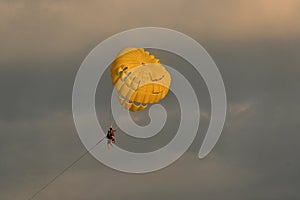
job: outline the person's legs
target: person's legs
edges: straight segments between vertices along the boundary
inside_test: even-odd
[[[108,151],[110,149],[111,141],[109,138],[107,141],[107,143]]]
[[[112,140],[113,144],[117,143],[115,142],[115,138],[116,137],[112,136]]]

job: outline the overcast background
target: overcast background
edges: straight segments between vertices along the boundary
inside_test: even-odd
[[[0,0],[0,166],[0,200],[22,200],[28,198],[65,167],[85,151],[75,129],[72,116],[71,103],[72,88],[76,73],[85,56],[99,43],[113,34],[135,27],[154,26],[169,28],[182,32],[192,37],[204,46],[216,63],[222,75],[227,92],[228,110],[225,126],[219,141],[211,153],[203,160],[198,159],[197,154],[207,126],[210,113],[210,105],[207,90],[201,77],[194,82],[203,112],[198,135],[189,150],[180,159],[170,166],[156,172],[137,175],[122,173],[106,167],[89,155],[83,159],[35,198],[44,200],[61,199],[109,199],[113,200],[168,199],[268,199],[293,200],[300,199],[300,170],[299,151],[300,74],[300,2],[296,0],[268,0],[240,1],[236,0],[220,1],[189,1],[185,0],[149,1],[138,0],[118,1],[42,1],[20,1]],[[133,141],[121,135],[118,139],[122,148],[141,151],[152,150],[159,147],[143,141]],[[181,63],[187,74],[193,75],[191,66],[166,54],[158,51],[159,55],[168,62]],[[101,124],[105,126],[106,114],[97,113]],[[97,108],[106,107],[98,101]],[[165,142],[172,136],[168,137],[158,141]],[[98,90],[96,100],[101,98]]]

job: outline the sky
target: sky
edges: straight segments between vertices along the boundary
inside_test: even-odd
[[[146,1],[140,0],[116,1],[57,1],[18,1],[0,0],[0,92],[0,200],[19,200],[27,199],[64,168],[86,151],[78,136],[72,116],[72,91],[76,73],[84,59],[94,47],[109,36],[132,28],[152,26],[170,28],[190,36],[201,44],[215,61],[223,78],[227,95],[227,116],[222,134],[217,144],[208,156],[200,160],[197,155],[209,122],[210,110],[209,94],[202,78],[194,73],[192,66],[174,55],[154,49],[149,51],[158,54],[162,61],[182,69],[182,73],[188,77],[193,76],[198,77],[191,83],[197,93],[201,110],[201,118],[198,134],[190,148],[183,156],[170,166],[155,172],[144,174],[127,174],[108,168],[90,155],[86,156],[35,198],[44,200],[57,199],[108,199],[112,200],[169,199],[207,199],[211,200],[226,199],[281,199],[292,200],[300,198],[299,188],[300,182],[299,140],[300,84],[300,25],[300,2],[296,0],[269,0],[239,1],[235,0],[221,1],[188,1],[184,0]],[[144,141],[127,137],[125,134],[120,134],[118,140],[120,147],[133,151],[147,151],[159,148],[172,138],[172,134],[178,119],[171,114],[164,131],[155,138]],[[107,84],[108,90],[103,91],[103,87],[97,90],[96,98],[99,122],[104,128],[107,123],[107,113],[102,114],[101,109],[107,108],[107,99],[101,95],[110,93],[112,86]],[[176,109],[176,98],[171,93],[161,104]],[[147,124],[147,119],[141,114],[131,115],[139,125]],[[99,85],[109,83],[109,76],[100,81]]]

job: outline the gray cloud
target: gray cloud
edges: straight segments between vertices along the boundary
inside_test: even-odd
[[[128,3],[117,1],[90,1],[86,3],[75,1],[0,1],[0,40],[0,89],[1,93],[0,116],[0,199],[25,199],[33,193],[64,167],[77,158],[84,150],[75,130],[71,110],[71,96],[74,78],[82,60],[95,45],[110,35],[126,29],[141,26],[161,26],[178,30],[190,35],[202,43],[217,64],[225,82],[228,100],[228,114],[224,130],[219,141],[211,154],[202,161],[196,157],[207,126],[210,109],[209,97],[203,81],[187,63],[179,59],[172,59],[163,52],[152,50],[162,57],[162,61],[185,67],[184,74],[192,79],[206,117],[201,124],[199,134],[187,153],[170,167],[154,173],[139,175],[124,174],[107,168],[88,155],[36,198],[38,199],[222,199],[300,199],[298,189],[300,185],[298,153],[300,149],[298,132],[300,107],[299,54],[300,49],[299,28],[296,24],[299,19],[299,3],[295,1],[263,1],[251,2],[230,0],[226,2],[214,1],[182,1],[150,2],[132,1]],[[143,147],[144,143],[120,136],[120,143],[129,144],[128,149],[135,149],[133,145],[142,150],[157,148],[156,144]],[[160,145],[170,139],[171,135],[165,138],[161,137]],[[106,116],[98,113],[100,121],[107,121]],[[98,102],[98,108],[103,110],[106,106]]]
[[[270,0],[257,0],[256,3],[252,2],[231,0],[226,2],[212,1],[186,1],[178,0],[162,2],[158,0],[146,1],[130,0],[125,2],[119,1],[99,1],[91,0],[83,2],[79,1],[21,1],[0,1],[1,25],[1,35],[2,43],[0,48],[1,56],[1,61],[5,63],[30,61],[34,60],[71,59],[84,48],[88,49],[93,47],[94,42],[99,42],[111,35],[130,28],[148,26],[161,26],[184,32],[197,39],[219,42],[230,40],[241,41],[247,40],[266,39],[280,40],[289,38],[298,39],[300,30],[298,25],[299,13],[299,4],[297,0],[276,1]]]

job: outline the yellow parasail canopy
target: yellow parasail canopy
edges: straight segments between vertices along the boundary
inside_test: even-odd
[[[136,111],[145,109],[149,103],[150,104],[157,103],[166,96],[169,90],[170,85],[171,81],[171,77],[169,73],[156,57],[143,49],[144,48],[126,48],[119,53],[116,58],[113,62],[111,66],[111,72],[112,82],[117,90],[118,94],[119,102],[127,109],[134,112]]]

